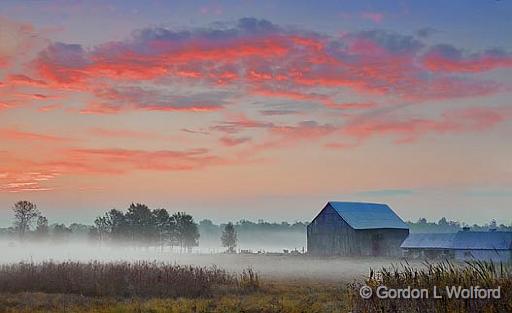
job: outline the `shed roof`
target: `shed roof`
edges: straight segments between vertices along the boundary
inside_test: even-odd
[[[408,249],[450,249],[452,245],[453,238],[455,237],[456,233],[411,233],[401,245],[401,248]]]
[[[408,225],[386,204],[367,203],[359,202],[342,202],[332,201],[328,203],[353,229],[380,229],[384,228],[399,229],[409,229]]]
[[[470,231],[460,231],[456,233],[416,233],[410,234],[402,244],[400,248],[409,249],[442,249],[465,250],[512,250],[512,232],[504,232],[496,231],[492,232],[488,231],[482,231],[478,232]]]
[[[478,232],[468,231],[459,231],[454,237],[451,248],[453,249],[478,250],[512,250],[512,232],[492,231],[482,231]]]

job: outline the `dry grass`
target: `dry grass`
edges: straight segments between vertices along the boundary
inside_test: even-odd
[[[464,264],[455,264],[447,261],[434,264],[427,264],[422,268],[413,267],[405,263],[390,269],[384,268],[377,272],[371,270],[368,279],[365,283],[375,291],[378,286],[384,286],[395,289],[408,287],[432,291],[435,285],[443,299],[436,299],[432,297],[420,299],[379,299],[374,295],[368,300],[362,299],[359,295],[359,290],[362,284],[355,284],[351,285],[350,298],[355,312],[405,312],[409,313],[416,312],[512,312],[512,266],[508,265],[477,261]],[[501,299],[461,299],[449,298],[445,292],[447,286],[460,286],[464,288],[476,287],[485,288],[496,288],[501,285]]]
[[[257,313],[261,312],[276,313],[293,313],[304,312],[319,313],[350,312],[347,306],[346,291],[343,287],[330,284],[313,284],[309,286],[294,283],[286,284],[282,282],[273,283],[269,282],[256,291],[244,293],[216,294],[212,297],[186,298],[151,298],[147,299],[135,298],[124,298],[120,299],[104,297],[99,298],[83,297],[75,295],[32,293],[6,294],[0,294],[0,312],[13,313],[55,313],[60,312],[87,313],[171,313],[191,312],[204,313],[223,313],[234,312]]]
[[[283,312],[287,313],[310,312],[318,313],[331,312],[512,312],[512,267],[482,262],[474,262],[463,265],[446,262],[426,265],[422,267],[412,266],[406,263],[399,266],[372,271],[364,283],[375,288],[381,284],[393,289],[407,287],[431,289],[435,286],[440,288],[453,285],[462,287],[477,286],[484,288],[502,287],[502,300],[483,300],[429,299],[417,300],[405,299],[385,300],[374,298],[365,301],[358,296],[361,283],[347,284],[346,280],[335,282],[329,280],[291,279],[261,279],[253,269],[247,269],[235,274],[213,267],[182,266],[143,262],[137,263],[76,263],[72,262],[50,263],[23,263],[0,266],[0,312],[20,313],[63,312],[89,313],[96,312],[116,313],[125,312],[149,313],[170,312]]]
[[[56,293],[100,297],[204,297],[211,296],[214,290],[234,291],[248,287],[257,289],[257,284],[251,284],[251,280],[257,280],[257,275],[252,271],[242,273],[239,280],[237,276],[215,267],[199,267],[163,264],[155,262],[117,263],[109,263],[91,262],[87,263],[71,262],[56,263],[52,262],[45,262],[41,263],[20,263],[0,266],[0,292],[7,293],[30,292]]]
[[[143,262],[135,263],[104,263],[94,262],[88,263],[66,262],[61,263],[47,262],[45,263],[22,263],[0,266],[0,312],[21,313],[44,313],[67,312],[82,313],[103,312],[108,313],[135,312],[139,313],[178,312],[276,312],[312,312],[316,313],[331,312],[348,312],[345,285],[304,281],[286,282],[282,280],[261,282],[258,274],[250,267],[236,275],[214,267],[207,268]]]

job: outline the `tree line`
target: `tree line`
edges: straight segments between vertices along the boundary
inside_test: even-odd
[[[149,209],[147,205],[138,203],[132,203],[125,212],[116,209],[112,209],[103,215],[96,218],[94,222],[94,226],[91,230],[91,235],[95,237],[100,241],[112,241],[127,242],[138,245],[152,245],[157,244],[162,248],[165,246],[178,247],[189,250],[193,247],[198,246],[199,235],[198,226],[194,221],[192,216],[184,212],[178,212],[171,214],[165,209]]]
[[[495,220],[491,220],[489,223],[481,225],[475,224],[471,225],[461,222],[447,220],[444,216],[438,221],[428,221],[424,218],[420,218],[415,222],[408,222],[409,227],[411,232],[416,233],[450,233],[457,232],[461,230],[465,227],[469,227],[473,231],[487,231],[492,228],[501,231],[512,231],[512,225],[497,224]]]
[[[193,247],[198,245],[200,236],[198,226],[191,215],[184,212],[178,212],[171,214],[165,209],[150,209],[146,204],[132,203],[125,212],[116,209],[112,209],[94,220],[94,226],[90,226],[74,223],[67,227],[63,224],[54,224],[50,226],[47,219],[38,209],[36,204],[28,201],[18,201],[13,205],[14,219],[12,230],[22,241],[28,238],[42,240],[51,237],[55,239],[67,239],[73,233],[87,234],[88,238],[103,242],[129,243],[133,245],[141,245],[146,246],[153,245],[176,247],[189,251]],[[227,248],[227,252],[235,252],[238,240],[236,231],[232,223],[228,223],[225,227],[220,238],[222,245]]]
[[[125,212],[116,209],[112,209],[95,219],[93,226],[75,223],[68,227],[63,224],[55,224],[49,225],[48,220],[39,210],[36,204],[28,201],[19,201],[14,204],[13,209],[14,216],[13,227],[2,233],[15,234],[20,240],[31,239],[41,240],[50,238],[64,240],[73,235],[77,235],[102,242],[114,242],[119,243],[124,242],[136,245],[148,246],[153,245],[176,247],[188,250],[198,245],[199,235],[198,226],[191,215],[184,212],[178,212],[171,214],[165,209],[149,209],[147,205],[138,203],[132,203]]]

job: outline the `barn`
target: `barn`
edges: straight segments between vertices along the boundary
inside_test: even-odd
[[[412,234],[405,240],[401,246],[406,256],[431,258],[454,259],[459,261],[476,260],[503,262],[508,262],[512,261],[512,232],[505,232],[493,230],[489,231],[471,231],[467,229],[456,233],[438,234]]]
[[[309,254],[321,256],[401,256],[400,244],[408,237],[409,227],[388,205],[383,204],[356,202],[333,202],[328,202],[325,206],[307,227],[307,248]]]

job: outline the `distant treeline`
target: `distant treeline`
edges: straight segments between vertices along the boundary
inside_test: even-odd
[[[171,213],[164,208],[150,209],[146,204],[133,203],[125,210],[112,209],[99,216],[94,220],[92,225],[73,223],[68,226],[57,223],[49,224],[48,220],[38,209],[35,203],[27,201],[19,201],[12,207],[14,215],[12,227],[0,229],[0,236],[15,239],[37,241],[47,240],[64,241],[79,239],[85,239],[100,243],[126,244],[141,246],[178,247],[187,250],[199,245],[200,237],[205,245],[220,247],[222,245],[221,238],[227,224],[216,224],[205,218],[197,224],[191,215],[184,212]],[[272,223],[261,220],[257,222],[242,220],[233,224],[235,231],[236,241],[251,243],[268,241],[269,236],[278,234],[283,236],[285,242],[289,234],[298,239],[292,240],[290,244],[295,247],[302,247],[302,237],[305,238],[306,222],[298,222],[291,224],[286,222],[278,223]]]
[[[179,247],[188,250],[199,245],[199,239],[204,246],[220,246],[222,234],[227,224],[216,224],[210,220],[204,219],[197,224],[192,216],[184,212],[171,213],[164,208],[151,209],[145,204],[133,203],[124,211],[112,209],[95,219],[92,224],[73,223],[69,225],[55,223],[49,224],[48,220],[37,208],[36,204],[26,201],[19,201],[13,205],[13,227],[0,229],[0,235],[4,237],[35,240],[48,240],[65,241],[75,239],[85,239],[101,243],[128,243],[141,246]],[[269,222],[262,220],[256,222],[241,220],[232,224],[241,247],[260,247],[262,242],[269,245],[277,243],[293,248],[305,247],[307,222]],[[437,233],[456,232],[468,226],[475,231],[485,231],[493,228],[499,231],[512,231],[512,225],[496,225],[495,221],[482,225],[470,225],[442,218],[437,222],[430,222],[421,217],[417,222],[408,222],[411,232],[420,233]]]
[[[505,225],[503,224],[497,225],[496,221],[492,220],[489,224],[479,225],[475,224],[471,225],[465,223],[461,223],[456,221],[450,221],[443,217],[437,222],[428,222],[425,218],[421,218],[416,222],[408,222],[409,227],[411,232],[418,233],[448,233],[457,232],[461,230],[465,227],[469,227],[473,231],[487,231],[492,228],[501,231],[512,231],[512,225]]]

